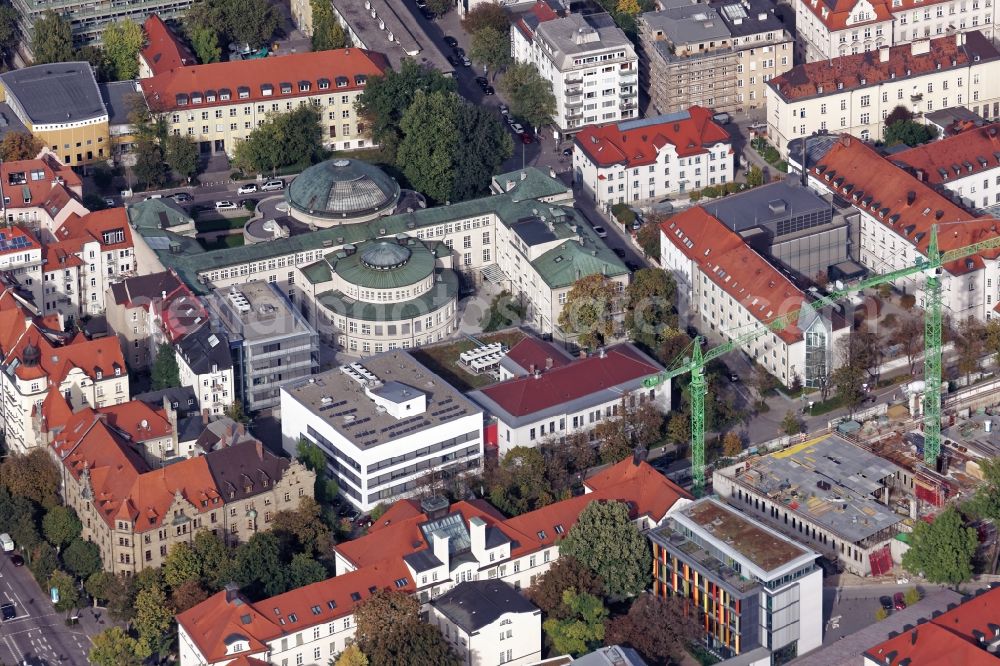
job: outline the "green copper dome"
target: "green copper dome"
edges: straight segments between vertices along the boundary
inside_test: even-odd
[[[375,242],[361,253],[361,261],[367,266],[376,270],[388,270],[400,267],[408,261],[412,253],[410,249],[397,243],[383,242]]]
[[[309,167],[293,180],[287,191],[286,198],[291,207],[308,215],[333,219],[349,219],[377,213],[395,206],[400,196],[400,189],[397,183],[378,167],[356,159],[337,159],[326,161]]]

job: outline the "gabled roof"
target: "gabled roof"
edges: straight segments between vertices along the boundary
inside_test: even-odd
[[[48,151],[43,151],[42,155],[36,159],[9,161],[0,164],[0,189],[5,197],[11,201],[4,206],[9,209],[40,207],[50,198],[55,188],[81,188],[82,184],[78,175],[68,167],[63,165]]]
[[[81,252],[84,244],[90,242],[100,242],[102,251],[111,251],[133,247],[132,231],[125,208],[118,207],[95,211],[82,216],[72,213],[55,233],[57,241],[70,252]],[[105,234],[111,234],[108,238],[109,242],[105,243]],[[120,239],[116,232],[121,232]]]
[[[636,462],[632,459],[625,459],[587,479],[583,484],[597,496],[629,498],[639,516],[647,516],[655,522],[659,522],[679,499],[692,499],[690,494],[645,462]]]
[[[892,162],[905,165],[915,170],[917,179],[935,185],[943,184],[985,171],[1000,168],[1000,122],[972,129],[927,144],[923,144],[891,155]]]
[[[593,355],[585,359],[578,359],[535,376],[513,378],[473,393],[472,398],[494,413],[501,411],[514,418],[527,416],[627,384],[636,382],[649,375],[659,372],[661,367],[630,344],[626,343],[609,348],[602,354]]]
[[[183,284],[174,271],[168,270],[155,273],[128,278],[111,285],[112,295],[115,303],[129,308],[148,306],[149,302],[160,298],[172,292]]]
[[[461,583],[431,602],[434,607],[466,632],[471,634],[488,626],[506,614],[541,613],[535,606],[509,584],[500,580],[486,580],[468,581]]]
[[[806,301],[805,295],[789,279],[749,246],[740,235],[732,231],[702,207],[698,206],[683,211],[661,224],[662,235],[696,265],[698,269],[762,323],[767,323],[779,316],[800,308]],[[802,332],[794,323],[775,333],[787,343],[793,343],[802,339]]]
[[[517,342],[507,353],[500,363],[516,375],[527,374],[533,365],[536,370],[545,370],[547,362],[551,361],[553,368],[562,367],[570,363],[573,359],[566,351],[557,345],[539,339],[530,335]]]
[[[266,641],[274,639],[283,633],[276,620],[269,617],[239,594],[226,591],[220,591],[203,602],[177,615],[177,620],[197,646],[209,664],[226,658],[227,641],[238,636],[249,644],[249,653],[267,650]]]
[[[140,442],[170,436],[173,428],[162,409],[156,409],[140,401],[132,400],[121,404],[98,408],[97,412],[106,415],[108,424],[129,436],[133,442]],[[59,391],[52,391],[53,394],[60,395]]]
[[[148,17],[143,26],[147,41],[140,54],[147,64],[154,75],[183,66],[196,64],[197,60],[185,43],[176,36],[157,14],[153,14]]]
[[[968,605],[973,604],[973,600],[928,622],[924,622],[867,650],[865,656],[880,664],[887,666],[920,666],[924,664],[938,666],[1000,666],[1000,657],[985,650],[986,645],[960,629],[951,627],[952,615],[959,612]],[[974,606],[968,610],[976,613],[978,622],[972,626],[981,625],[986,644],[997,639],[999,635],[985,626],[993,619],[994,627],[999,620],[996,596],[1000,591],[996,589],[982,596],[994,595],[992,607]]]
[[[587,125],[578,132],[575,139],[575,145],[588,159],[599,167],[622,165],[629,168],[654,164],[660,151],[667,145],[673,146],[678,156],[683,157],[704,153],[711,147],[721,143],[730,143],[730,137],[727,131],[712,120],[713,111],[699,106],[693,106],[687,111],[638,120],[621,121],[604,125]]]
[[[824,187],[881,222],[925,256],[929,245],[931,225],[939,225],[938,243],[941,251],[961,248],[995,236],[999,233],[996,219],[971,214],[887,159],[882,157],[866,144],[848,135],[843,135],[810,172],[810,176]],[[953,275],[960,275],[983,267],[983,257],[994,259],[1000,255],[1000,250],[992,250],[946,264],[945,269]]]
[[[845,29],[848,25],[852,11],[859,0],[798,0],[812,12],[828,29],[833,31]],[[891,20],[892,16],[887,2],[883,0],[869,0],[874,11],[871,20],[855,22],[852,27],[872,24],[876,22]]]
[[[214,371],[213,366],[220,370],[224,370],[232,367],[232,358],[230,354],[228,340],[223,332],[214,330],[211,325],[206,323],[197,328],[179,341],[176,348],[182,358],[194,374],[198,375],[207,374]]]

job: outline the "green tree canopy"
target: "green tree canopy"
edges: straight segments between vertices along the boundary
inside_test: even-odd
[[[329,527],[323,522],[322,507],[313,498],[305,497],[300,500],[299,506],[294,511],[284,510],[275,514],[271,529],[277,533],[288,536],[294,543],[293,550],[311,556],[322,556],[328,553],[332,543],[332,537]]]
[[[100,570],[102,565],[100,553],[100,549],[97,544],[85,540],[81,538],[75,538],[60,555],[66,569],[76,577],[82,579],[87,579]]]
[[[189,580],[174,588],[171,593],[171,603],[178,613],[184,612],[207,599],[210,593],[203,587],[201,583],[195,580]]]
[[[173,626],[175,611],[170,605],[164,590],[160,585],[152,585],[139,590],[134,598],[135,611],[134,624],[139,636],[140,641],[151,647],[159,646],[163,637]]]
[[[207,64],[221,61],[221,47],[219,43],[219,36],[218,32],[210,27],[199,25],[188,27],[187,31],[191,46],[200,64]]]
[[[615,501],[591,501],[583,511],[560,545],[560,555],[571,555],[602,578],[607,595],[618,598],[634,596],[646,588],[651,564],[649,543],[630,520],[627,504]]]
[[[500,32],[509,31],[510,21],[503,7],[498,2],[482,2],[476,4],[466,15],[462,20],[462,26],[467,33],[474,35],[484,29],[490,29]]]
[[[94,636],[92,640],[92,646],[88,654],[88,661],[96,666],[140,666],[149,655],[135,639],[130,636],[120,627],[113,626]]]
[[[197,145],[191,137],[171,134],[165,139],[166,161],[172,170],[189,181],[198,172],[199,164],[199,150]]]
[[[53,546],[60,547],[64,546],[79,536],[82,531],[82,525],[73,509],[60,505],[55,505],[48,510],[42,520],[42,527],[45,537]]]
[[[355,611],[356,643],[361,652],[374,664],[381,666],[457,666],[461,663],[456,657],[437,628],[421,621],[419,615],[420,605],[418,600],[408,593],[386,590],[378,590],[359,604]]]
[[[58,503],[58,491],[60,484],[60,472],[45,449],[36,448],[25,454],[10,454],[0,465],[0,482],[13,496],[23,498],[45,507],[51,507]]]
[[[545,461],[541,452],[536,448],[518,446],[509,450],[496,468],[490,490],[490,503],[509,515],[517,515],[549,504],[553,501],[545,476]]]
[[[13,8],[11,4],[6,3],[0,4],[0,51],[3,58],[7,58],[16,47],[20,39],[20,32],[17,25],[19,17],[17,10]]]
[[[644,268],[634,272],[632,280],[626,289],[626,302],[625,325],[631,339],[651,351],[656,349],[663,338],[677,333],[674,311],[676,295],[676,283],[670,273],[660,269]]]
[[[115,80],[130,80],[138,77],[138,56],[146,41],[146,37],[142,27],[130,19],[124,19],[107,25],[103,30],[101,41],[104,53],[110,66]]]
[[[136,161],[133,171],[138,181],[150,189],[156,189],[161,187],[167,182],[168,171],[163,150],[160,144],[153,140],[142,138],[137,141],[135,149]]]
[[[666,417],[652,401],[640,401],[636,392],[621,397],[617,410],[618,416],[603,419],[594,427],[594,434],[600,443],[601,461],[606,464],[612,464],[631,456],[636,448],[647,448],[660,441],[663,434]]]
[[[930,582],[956,586],[970,579],[972,575],[972,560],[977,547],[976,529],[964,526],[961,516],[954,507],[949,507],[940,513],[931,524],[921,520],[915,523],[909,550],[904,554],[902,563],[904,568],[923,577]]]
[[[338,656],[334,666],[369,666],[369,661],[366,655],[360,650],[356,644],[351,644]]]
[[[598,273],[579,278],[567,294],[566,301],[558,318],[558,324],[563,331],[576,336],[580,346],[594,349],[602,345],[615,331],[615,314],[619,309],[620,300],[617,283]]]
[[[348,45],[348,38],[343,28],[333,13],[331,3],[323,0],[310,0],[313,34],[311,39],[313,51],[333,50],[343,48]]]
[[[236,145],[233,162],[245,173],[267,173],[286,166],[295,165],[305,167],[317,160],[322,153],[322,133],[319,109],[311,104],[297,106],[292,112],[270,114],[263,124],[254,129],[247,138]]]
[[[32,41],[33,64],[38,64],[73,61],[75,54],[73,47],[72,31],[69,21],[52,10],[48,10],[35,20]]]
[[[996,520],[1000,519],[1000,458],[978,460],[983,477],[984,482],[978,489],[972,499],[965,504],[962,509],[980,518]]]
[[[747,184],[751,187],[756,187],[763,184],[763,173],[759,166],[753,164],[746,175]]]
[[[7,161],[26,160],[35,158],[44,146],[42,140],[27,132],[13,131],[5,134],[0,142],[0,160]],[[8,5],[0,5],[0,14],[2,14],[2,8]]]
[[[563,604],[563,593],[569,589],[599,597],[603,597],[603,582],[600,576],[582,564],[573,556],[560,554],[560,556],[536,582],[526,590],[526,595],[532,603],[539,607],[547,618],[566,619],[572,611]]]
[[[511,51],[509,27],[499,30],[491,26],[487,26],[472,34],[470,53],[472,59],[483,64],[492,72],[496,72],[511,63]]]
[[[269,531],[255,533],[248,541],[237,548],[235,554],[237,580],[246,595],[254,601],[279,594],[288,589],[288,569],[282,559],[281,547],[277,536]]]
[[[786,413],[781,423],[780,429],[782,434],[791,436],[792,435],[796,435],[802,432],[803,425],[800,419],[793,411],[789,410]]]
[[[455,142],[452,168],[454,177],[449,198],[453,202],[463,201],[488,194],[493,175],[499,171],[501,166],[513,153],[513,142],[509,133],[502,125],[493,111],[486,107],[474,105],[463,101],[457,108],[455,126],[460,141]]]
[[[402,117],[400,127],[402,135],[395,160],[413,187],[423,193],[434,202],[443,203],[450,200],[455,175],[453,169],[455,155],[459,144],[456,117],[461,102],[456,94],[443,92],[426,93],[418,90],[411,104]]]
[[[162,567],[164,582],[171,588],[176,588],[189,581],[200,581],[202,574],[202,563],[200,557],[191,544],[184,542],[173,544]]]
[[[556,102],[551,83],[540,75],[535,65],[531,63],[515,63],[507,69],[500,82],[500,86],[510,103],[511,112],[517,117],[522,119],[533,127],[538,128],[549,123],[556,112]]]
[[[152,380],[153,390],[158,390],[173,387],[180,386],[179,368],[174,350],[170,345],[163,343],[158,347],[157,354],[152,371]]]
[[[297,553],[292,559],[288,567],[289,588],[293,589],[324,580],[328,578],[329,574],[324,566],[310,555],[305,553]]]
[[[48,580],[48,588],[57,588],[59,595],[59,600],[54,606],[57,611],[66,611],[76,607],[79,600],[79,593],[72,576],[64,571],[56,570],[51,575]]]
[[[643,251],[646,257],[660,260],[660,228],[654,219],[640,228],[636,235],[636,239]]]
[[[929,142],[937,137],[937,128],[931,125],[926,125],[913,120],[901,120],[885,127],[885,142],[889,147],[902,143],[912,147]]]
[[[697,639],[700,634],[700,627],[695,615],[686,607],[687,601],[679,597],[658,597],[647,592],[642,594],[631,604],[627,615],[617,617],[608,622],[606,643],[632,646],[650,663],[680,663],[686,655],[686,647]]]
[[[550,641],[556,654],[568,654],[577,656],[590,651],[599,646],[605,635],[605,621],[608,616],[608,610],[599,597],[586,593],[578,593],[575,589],[571,588],[564,591],[562,604],[568,612],[564,619],[549,618],[543,624],[543,628]]]

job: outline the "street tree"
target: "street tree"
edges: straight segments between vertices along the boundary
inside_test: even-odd
[[[85,583],[85,591],[95,599],[95,605],[99,599],[107,608],[112,618],[119,622],[126,622],[131,620],[134,615],[133,603],[134,599],[134,591],[132,585],[132,581],[121,574],[116,575],[105,571],[99,571],[89,577]]]
[[[133,171],[138,181],[151,189],[156,189],[163,186],[167,182],[168,171],[163,150],[160,144],[152,140],[146,139],[141,139],[136,142],[136,161]]]
[[[169,630],[174,622],[175,610],[171,606],[163,588],[157,584],[138,590],[134,602],[135,610],[134,625],[141,641],[155,650],[160,645],[162,638]]]
[[[163,343],[158,347],[157,354],[152,371],[152,382],[153,390],[159,390],[172,387],[180,386],[179,367],[176,358],[174,350],[170,345]]]
[[[655,259],[659,262],[661,253],[660,248],[660,237],[661,235],[659,223],[663,219],[655,218],[650,220],[640,228],[636,235],[636,240],[646,257]]]
[[[571,335],[575,335],[580,346],[592,349],[602,346],[615,332],[615,315],[620,309],[620,297],[617,283],[600,274],[596,273],[579,278],[570,290],[558,319],[560,328]]]
[[[501,32],[509,32],[510,21],[506,12],[498,2],[479,2],[471,9],[462,20],[462,26],[468,34],[474,35],[484,29],[491,29]]]
[[[748,171],[746,177],[747,185],[751,187],[757,187],[763,184],[764,178],[763,173],[760,167],[754,164]]]
[[[679,663],[685,657],[687,646],[696,640],[700,633],[697,618],[686,606],[687,601],[677,596],[661,597],[645,592],[632,603],[626,615],[613,618],[608,624],[605,640],[607,644],[629,645],[636,649],[649,663]]]
[[[560,545],[560,555],[570,554],[602,578],[606,593],[613,598],[624,598],[636,595],[645,588],[651,564],[649,544],[631,521],[627,504],[615,501],[591,501],[583,511]]]
[[[40,448],[36,448],[25,454],[9,454],[0,465],[0,484],[8,490],[11,495],[29,500],[44,507],[50,507],[58,504],[58,492],[61,481],[61,476],[48,452]]]
[[[82,533],[82,525],[73,509],[60,505],[55,505],[48,510],[42,520],[42,530],[46,538],[53,546],[60,548],[68,544]]]
[[[496,113],[486,106],[473,105],[464,101],[457,106],[455,117],[455,129],[460,140],[455,142],[452,162],[453,180],[449,199],[453,202],[463,201],[488,194],[493,175],[499,171],[501,166],[513,153],[513,142],[510,134],[501,124]]]
[[[242,141],[236,145],[233,162],[245,173],[264,174],[286,166],[308,167],[322,155],[322,130],[320,124],[321,114],[318,108],[310,104],[304,104],[287,113],[272,113]]]
[[[563,619],[569,616],[570,610],[563,605],[563,593],[570,589],[602,598],[604,590],[602,578],[572,556],[562,554],[535,583],[526,590],[526,595],[532,603],[539,607],[548,618]]]
[[[956,587],[972,577],[972,562],[977,546],[976,530],[963,524],[962,517],[953,506],[942,511],[931,524],[921,520],[916,521],[910,543],[910,548],[903,556],[902,566],[908,571],[919,574],[931,583],[944,584]]]
[[[374,142],[381,146],[390,159],[394,157],[403,133],[399,125],[419,90],[429,95],[435,92],[453,92],[457,91],[455,79],[446,77],[436,69],[408,58],[403,60],[399,70],[387,70],[383,75],[369,78],[364,90],[357,100],[357,108],[360,115],[364,117]]]
[[[664,337],[676,335],[676,317],[674,313],[676,294],[676,282],[669,272],[660,269],[644,268],[635,272],[630,283],[626,289],[625,327],[631,339],[649,350],[656,350]]]
[[[470,53],[472,59],[484,65],[494,74],[511,62],[511,56],[510,33],[508,28],[501,31],[493,27],[487,26],[472,34]]]
[[[396,162],[413,187],[435,202],[440,203],[450,201],[455,175],[453,171],[454,159],[460,143],[456,118],[461,100],[453,93],[436,92],[428,94],[418,90],[412,103],[403,115],[400,124],[402,135],[396,156]]]
[[[345,48],[348,44],[348,39],[343,27],[333,14],[331,3],[320,0],[309,0],[312,14],[312,21],[313,33],[311,38],[313,51],[321,51]]]
[[[791,436],[801,433],[803,425],[800,419],[793,411],[789,410],[786,413],[781,423],[780,429],[782,434]]]
[[[551,82],[541,76],[533,63],[513,63],[500,80],[500,86],[510,103],[511,112],[536,129],[549,123],[556,112],[556,102]]]
[[[586,593],[578,593],[574,588],[564,590],[562,603],[568,612],[563,619],[549,618],[543,624],[543,628],[556,654],[567,654],[578,656],[590,651],[599,646],[605,635],[605,622],[609,613],[603,602],[599,597]]]
[[[55,588],[58,592],[58,601],[53,605],[57,611],[66,611],[76,607],[79,600],[79,592],[75,584],[74,578],[69,574],[61,570],[55,570],[48,579],[48,589]]]
[[[60,556],[67,570],[79,579],[85,580],[100,570],[102,565],[99,545],[81,538],[77,538],[70,542]]]
[[[32,44],[33,64],[40,64],[73,61],[75,54],[73,47],[72,30],[68,20],[54,11],[48,10],[35,20],[33,29]]]
[[[136,639],[132,637],[121,628],[116,626],[112,626],[93,637],[92,646],[88,654],[88,661],[95,666],[140,666],[149,655]]]
[[[739,456],[743,450],[743,442],[741,436],[736,431],[731,431],[726,433],[723,439],[723,455],[727,457],[732,458]]]
[[[910,373],[914,373],[916,361],[923,350],[924,321],[922,317],[907,314],[897,318],[890,341],[894,344],[900,346],[907,359]],[[1000,332],[1000,320],[989,324],[995,323],[998,335]],[[1000,342],[1000,334],[996,341]],[[1000,345],[997,350],[1000,352]]]
[[[118,81],[135,79],[139,72],[139,53],[146,41],[146,36],[141,26],[132,20],[124,19],[107,25],[102,32],[101,41],[104,53],[113,75],[113,79]]]
[[[194,140],[188,136],[170,134],[165,141],[165,149],[166,161],[172,170],[189,182],[198,171],[199,165],[199,149]]]
[[[44,142],[28,132],[12,131],[5,134],[0,142],[0,160],[7,161],[27,160],[35,158],[44,146]],[[7,5],[0,5],[1,9]]]

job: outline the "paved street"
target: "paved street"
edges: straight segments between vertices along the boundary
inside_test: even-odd
[[[5,556],[0,558],[0,603],[11,601],[15,603],[17,616],[13,619],[0,624],[0,663],[36,666],[60,664],[86,664],[90,643],[89,637],[102,629],[89,609],[84,611],[80,624],[69,628],[65,623],[66,613],[55,611],[46,592],[39,589],[27,567],[15,568]]]

